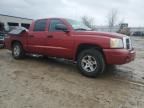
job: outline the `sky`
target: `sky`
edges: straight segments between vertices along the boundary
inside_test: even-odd
[[[57,17],[70,18],[80,20],[82,16],[87,16],[94,19],[94,25],[102,26],[103,25],[107,25],[107,17],[111,10],[117,10],[117,23],[122,22],[128,23],[129,25],[135,27],[135,26],[139,27],[140,26],[144,26],[144,0],[0,0],[0,14],[10,15],[14,16],[23,17],[34,19],[44,18],[53,17]]]

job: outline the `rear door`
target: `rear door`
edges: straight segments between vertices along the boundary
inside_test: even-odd
[[[44,45],[47,33],[46,31],[47,19],[42,19],[40,20],[35,21],[34,25],[33,26],[33,31],[32,29],[29,33],[28,40],[28,48],[29,52],[33,53],[42,54],[43,54],[45,49],[44,47],[45,43]]]
[[[74,53],[72,51],[74,43],[73,38],[71,35],[71,32],[65,32],[60,30],[56,30],[55,26],[58,24],[63,24],[67,26],[68,27],[62,20],[58,19],[52,19],[50,20],[49,21],[49,25],[47,38],[46,40],[47,48],[46,53],[47,51],[48,55],[57,57],[70,58],[72,57],[72,53]]]

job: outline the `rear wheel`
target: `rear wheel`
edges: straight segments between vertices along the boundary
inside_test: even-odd
[[[19,59],[23,58],[25,54],[22,46],[20,43],[17,42],[13,44],[12,50],[12,54],[15,59]]]
[[[78,68],[79,68],[81,73],[86,76],[91,77],[96,77],[98,74],[103,72],[105,68],[105,64],[103,56],[101,52],[95,49],[88,49],[90,50],[85,50],[83,51],[79,54],[77,64],[78,62]]]

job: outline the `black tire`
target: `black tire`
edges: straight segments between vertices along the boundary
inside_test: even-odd
[[[12,56],[16,59],[20,59],[24,58],[25,54],[23,47],[19,42],[17,42],[13,44],[12,49]],[[15,50],[17,50],[14,48],[18,48],[19,50],[17,54],[16,54]]]
[[[82,74],[88,77],[97,77],[98,74],[103,72],[105,69],[105,63],[104,58],[101,52],[95,49],[87,49],[89,50],[85,50],[81,52],[78,56],[77,64],[79,69],[80,69],[81,74]],[[82,59],[83,61],[84,57],[87,57],[87,55],[92,57],[94,60],[95,62],[96,60],[96,64],[91,67],[94,67],[95,65],[95,70],[94,70],[90,72],[86,71],[89,69],[85,70],[83,67]]]

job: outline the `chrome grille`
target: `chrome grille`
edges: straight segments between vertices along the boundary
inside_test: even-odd
[[[128,39],[126,39],[126,49],[130,49],[130,40]]]
[[[132,46],[130,37],[124,37],[123,40],[124,44],[124,48],[130,50],[132,49]]]

